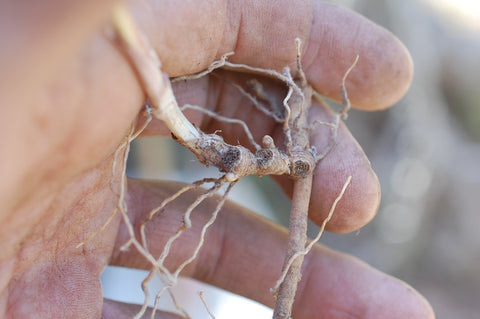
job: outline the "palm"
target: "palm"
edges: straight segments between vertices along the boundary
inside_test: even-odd
[[[84,174],[66,185],[50,199],[45,210],[38,223],[23,225],[32,229],[30,236],[22,242],[22,248],[13,259],[21,261],[21,268],[16,270],[15,280],[10,281],[6,317],[15,318],[28,318],[34,316],[49,318],[68,317],[99,317],[102,307],[102,294],[98,276],[109,260],[115,240],[119,219],[114,220],[107,229],[81,248],[75,248],[88,233],[95,230],[110,213],[115,205],[115,200],[111,193],[106,176],[110,168],[103,165]]]

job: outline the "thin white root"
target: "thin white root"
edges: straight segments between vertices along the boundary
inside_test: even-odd
[[[180,237],[185,230],[189,229],[192,225],[191,221],[190,216],[193,210],[202,202],[206,199],[213,196],[216,192],[223,184],[226,180],[222,179],[217,183],[205,193],[197,198],[187,209],[184,215],[184,219],[183,226],[180,227],[174,235],[170,237],[165,245],[161,254],[157,261],[158,264],[163,265],[164,261],[168,257],[171,247],[176,240]]]
[[[292,255],[287,264],[280,277],[277,281],[274,287],[270,289],[272,294],[276,295],[280,286],[283,282],[288,272],[291,265],[297,257],[304,256],[309,253],[312,248],[320,239],[323,233],[327,223],[329,222],[333,215],[335,209],[338,203],[343,196],[347,188],[351,181],[352,176],[349,176],[343,186],[341,191],[337,197],[334,201],[327,216],[322,223],[318,233],[316,237],[306,246],[304,250],[296,253],[297,254]]]
[[[303,68],[301,62],[301,46],[302,42],[300,38],[296,38],[295,41],[296,46],[297,50],[297,55],[296,59],[297,63],[297,68],[298,76],[300,80],[300,85],[301,87],[305,87],[308,83],[306,76],[303,70]]]
[[[331,131],[331,136],[328,144],[323,150],[320,154],[316,154],[316,161],[317,163],[325,157],[331,150],[337,141],[338,129],[340,121],[340,117],[342,113],[336,113],[333,118],[331,123],[325,122],[314,122],[312,123],[312,127],[319,124],[324,125],[329,127]],[[348,113],[343,113],[346,114]]]
[[[215,209],[212,213],[212,216],[202,228],[200,235],[199,241],[192,255],[180,265],[177,268],[174,273],[171,273],[164,286],[157,294],[155,299],[155,303],[152,314],[152,319],[154,315],[158,306],[159,301],[164,292],[175,285],[178,280],[180,274],[186,266],[196,259],[204,243],[207,230],[215,221],[217,217],[219,212],[223,206],[227,198],[228,194],[232,188],[236,184],[233,182],[228,185],[227,189],[218,203]],[[180,229],[174,236],[170,237],[167,243],[164,247],[164,249],[156,264],[165,268],[163,264],[165,260],[169,253],[170,248],[172,244],[179,236],[185,229]],[[216,190],[213,191],[209,190],[205,195],[212,196],[209,194],[214,194]],[[164,271],[161,272],[165,275]],[[205,196],[202,200],[206,198]]]
[[[347,78],[350,73],[356,65],[359,59],[359,55],[357,55],[354,61],[344,74],[340,88],[341,88],[342,104],[342,108],[337,114],[336,112],[334,116],[331,123],[325,122],[314,121],[311,125],[311,130],[315,125],[322,124],[320,125],[330,126],[332,134],[328,144],[322,152],[322,153],[316,155],[316,161],[317,163],[321,160],[328,154],[335,144],[337,139],[338,129],[340,122],[340,118],[346,119],[348,116],[348,112],[351,108],[351,104],[348,95],[345,84]],[[323,107],[330,108],[318,92],[314,91],[314,97]]]
[[[199,294],[200,298],[206,309],[211,318],[212,319],[216,319],[213,313],[208,306],[208,305],[204,297],[204,295],[203,291],[200,291]]]
[[[320,125],[330,127],[328,128],[335,129],[337,127],[334,123],[322,121],[315,120],[317,121],[312,122],[310,130],[312,130],[316,125]]]
[[[188,75],[184,76],[174,77],[176,78],[171,79],[171,82],[176,82],[197,79],[207,75],[215,70],[220,68],[224,66],[226,62],[228,57],[234,54],[234,52],[230,52],[223,54],[220,59],[215,61],[205,70],[198,73]]]
[[[227,123],[237,124],[241,125],[250,142],[254,147],[257,151],[261,149],[261,146],[254,140],[253,135],[245,122],[241,120],[233,118],[226,117],[218,114],[218,113],[212,111],[199,106],[187,104],[186,104],[181,107],[181,110],[190,109],[192,109],[203,113],[219,121],[221,121]]]
[[[346,119],[348,115],[348,111],[350,110],[351,106],[351,105],[346,88],[346,80],[351,71],[354,69],[357,64],[359,59],[359,55],[356,55],[356,56],[353,63],[352,64],[347,70],[344,75],[342,79],[341,88],[341,92],[343,109],[341,110],[340,115],[344,118],[342,119]]]
[[[116,207],[101,227],[96,230],[92,233],[83,241],[76,246],[76,248],[79,248],[88,242],[96,236],[97,234],[101,232],[106,228],[116,215],[118,208]]]
[[[151,315],[151,319],[154,319],[155,317],[156,312],[158,308],[160,299],[165,291],[168,291],[176,282],[176,280],[172,282],[170,282],[163,287],[162,288],[157,294],[155,298],[155,300]]]
[[[175,306],[175,308],[181,312],[184,318],[188,319],[192,318],[190,316],[187,312],[178,302],[172,290],[173,289],[168,289],[168,291],[173,303]]]
[[[283,123],[284,119],[277,115],[274,111],[270,110],[262,103],[253,95],[249,93],[241,86],[235,83],[229,83],[234,87],[244,96],[250,100],[257,110],[258,110],[267,116],[272,118],[278,123]],[[274,108],[274,104],[272,101],[268,101],[269,98],[258,92],[257,85],[257,81],[251,81],[248,82],[254,91],[255,95],[265,100]]]
[[[151,112],[151,108],[147,105],[144,114],[147,115],[147,118],[142,126],[135,132],[132,131],[136,128],[133,125],[129,134],[125,139],[125,141],[119,145],[114,154],[114,159],[112,165],[112,177],[110,181],[110,188],[116,195],[120,197],[120,195],[115,188],[114,185],[117,162],[120,152],[129,145],[131,141],[138,137],[145,129],[152,120]],[[110,215],[101,227],[100,227],[92,233],[83,241],[76,246],[77,249],[82,246],[88,242],[105,229],[117,214],[119,207],[118,204]],[[125,155],[122,160],[126,161]],[[126,163],[123,163],[125,168]]]
[[[165,122],[165,123],[172,133],[178,138],[184,141],[191,141],[199,138],[199,133],[189,120],[186,118],[180,110],[174,95],[168,78],[165,76],[163,80],[165,84],[158,102],[159,107],[154,110],[153,114],[158,118]],[[152,99],[151,95],[149,99]]]
[[[287,152],[287,154],[291,155],[292,142],[291,129],[289,124],[290,122],[291,110],[288,101],[292,95],[293,91],[292,87],[289,87],[288,93],[287,94],[283,101],[283,103],[285,110],[285,118],[283,128],[284,133],[286,141],[285,141]]]
[[[177,278],[183,269],[189,264],[197,257],[199,252],[202,247],[205,240],[205,236],[208,229],[215,221],[217,217],[219,212],[227,199],[228,194],[236,183],[237,182],[231,182],[228,186],[220,201],[218,203],[215,209],[212,213],[211,217],[206,224],[202,228],[199,241],[192,256],[182,263],[173,274]]]
[[[224,69],[231,70],[236,70],[243,71],[249,73],[257,74],[280,80],[288,85],[292,85],[293,80],[292,79],[292,78],[287,76],[283,73],[281,73],[275,70],[268,69],[264,69],[250,66],[245,64],[233,63],[230,62],[225,60]]]
[[[170,203],[186,192],[193,189],[197,188],[206,183],[213,183],[217,182],[218,178],[204,178],[204,179],[194,182],[190,184],[186,185],[172,195],[164,199],[160,205],[156,207],[151,210],[148,216],[143,222],[140,227],[140,232],[143,245],[148,251],[147,241],[146,239],[145,228],[147,224],[154,216],[156,214],[166,207]]]
[[[138,313],[134,316],[134,319],[140,319],[146,311],[148,308],[149,303],[150,299],[150,293],[148,288],[148,284],[153,278],[155,274],[155,269],[152,269],[147,276],[142,282],[141,286],[144,294],[144,303],[143,303],[141,308]]]

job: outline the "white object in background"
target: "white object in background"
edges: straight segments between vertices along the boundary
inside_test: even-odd
[[[216,319],[238,319],[242,318],[259,319],[271,318],[273,313],[270,308],[248,299],[198,281],[188,278],[181,277],[176,285],[172,290],[178,302],[193,319],[211,319],[199,295],[200,291],[204,293],[204,297],[211,312],[215,315]],[[147,271],[114,266],[108,266],[102,274],[100,278],[105,298],[128,303],[139,304],[143,304],[144,300],[144,295],[140,285],[142,281],[147,275]],[[160,302],[159,309],[171,312],[180,313],[173,304],[168,293],[165,293],[162,297]],[[161,289],[162,284],[158,278],[154,278],[149,285],[151,295],[150,306],[154,305],[155,293]]]

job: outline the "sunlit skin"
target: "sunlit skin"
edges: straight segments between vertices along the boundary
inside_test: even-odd
[[[0,128],[2,135],[0,202],[0,318],[130,318],[137,307],[103,300],[99,276],[107,264],[146,269],[148,263],[132,249],[123,253],[118,249],[129,239],[120,216],[116,216],[105,230],[81,247],[76,246],[104,223],[118,202],[109,185],[113,177],[118,188],[121,166],[112,174],[113,154],[137,119],[145,97],[132,69],[112,39],[108,26],[113,1],[73,1],[51,0],[26,4],[13,1],[0,3],[0,71]],[[412,64],[408,52],[392,34],[354,13],[322,2],[304,1],[132,1],[129,8],[161,58],[164,71],[173,76],[189,74],[203,69],[224,53],[234,51],[231,61],[280,70],[286,65],[295,66],[294,38],[301,37],[303,45],[303,63],[308,80],[317,91],[339,100],[339,86],[342,76],[357,54],[361,57],[346,84],[354,107],[366,110],[378,110],[391,106],[404,95],[412,78]],[[295,318],[434,318],[428,302],[405,283],[381,273],[356,259],[317,245],[306,259],[293,314]],[[284,256],[287,231],[235,205],[227,204],[212,228],[198,259],[184,271],[186,275],[243,295],[272,307],[274,301],[269,291],[279,276]],[[328,226],[330,231],[347,232],[360,228],[374,217],[380,201],[379,183],[363,152],[345,126],[341,124],[337,145],[315,171],[313,195],[309,216],[320,225],[348,175],[353,175],[352,182]],[[226,116],[249,116],[250,127],[258,136],[266,131],[276,137],[282,130],[270,120],[254,113],[241,95],[217,79],[207,78],[176,85],[174,89],[180,104],[188,102],[216,109]],[[153,206],[179,186],[173,183],[129,181],[126,197],[132,222],[138,225]],[[164,218],[152,220],[147,233],[150,242],[163,242],[174,232],[167,219],[178,220],[184,206],[178,204]],[[179,262],[196,242],[186,239],[172,253],[170,263]],[[197,113],[188,113],[191,120],[204,131],[216,124]],[[158,120],[149,127],[148,135],[168,135],[166,128]],[[311,119],[327,119],[328,112],[316,105],[311,112]],[[195,218],[205,220],[211,211],[213,203],[206,203]],[[321,149],[328,137],[315,133],[311,143]],[[236,128],[223,126],[223,133],[227,138],[236,135]],[[292,190],[289,180],[278,179],[288,195]],[[170,314],[158,313],[158,318],[177,318]],[[158,255],[160,247],[154,247],[151,252]]]

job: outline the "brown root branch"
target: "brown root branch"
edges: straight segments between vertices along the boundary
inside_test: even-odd
[[[254,140],[253,135],[250,130],[247,124],[243,121],[235,118],[231,118],[220,115],[215,112],[196,105],[185,104],[181,108],[182,111],[186,109],[192,109],[203,113],[219,121],[227,123],[237,124],[241,126],[245,132],[249,141],[252,145],[257,151],[261,149],[261,146]]]
[[[289,158],[282,152],[270,145],[259,150],[255,153],[240,145],[235,146],[226,143],[223,138],[215,134],[207,134],[201,133],[201,138],[187,142],[178,141],[192,151],[203,164],[216,166],[223,172],[227,173],[226,177],[228,181],[235,181],[245,176],[255,174],[260,175],[276,175],[289,174],[291,164]],[[263,139],[268,141],[268,137]]]

